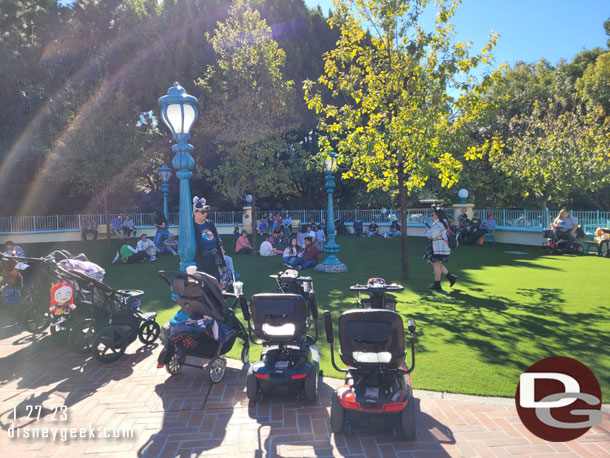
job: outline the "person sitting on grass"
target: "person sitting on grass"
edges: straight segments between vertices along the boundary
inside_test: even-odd
[[[260,246],[259,251],[260,256],[271,256],[275,255],[272,243],[268,240],[266,240],[262,242]]]
[[[147,234],[142,234],[138,242],[136,247],[138,252],[145,252],[149,256],[151,261],[156,260],[157,248],[152,240],[147,239]]]
[[[175,256],[179,254],[177,252],[178,246],[178,242],[175,238],[174,234],[170,233],[168,236],[168,238],[164,241],[163,246],[162,252],[166,252],[171,254]]]
[[[244,255],[251,254],[253,250],[252,246],[251,246],[247,236],[248,234],[244,228],[241,232],[241,236],[237,239],[235,250],[236,254],[242,254]]]
[[[264,219],[262,220],[261,220],[259,225],[258,228],[259,235],[264,235],[267,230],[268,226],[268,222]]]
[[[385,231],[384,235],[386,238],[399,237],[401,236],[401,228],[397,221],[393,221],[389,229],[390,230]]]
[[[113,233],[117,235],[118,238],[123,238],[123,233],[121,227],[121,218],[120,216],[116,216],[111,219],[110,224],[110,228],[111,234]]]
[[[488,213],[487,216],[487,220],[483,222],[481,226],[485,229],[486,229],[488,233],[492,233],[496,229],[497,225],[495,219],[494,221],[494,217],[493,213]]]
[[[376,225],[376,221],[373,219],[370,224],[368,229],[366,232],[366,236],[369,237],[373,237],[378,235],[378,226]]]
[[[10,240],[9,240],[5,242],[5,251],[3,254],[10,256],[14,256],[25,257],[25,254],[23,249],[12,241]]]
[[[313,268],[318,264],[318,251],[316,246],[313,242],[313,238],[309,236],[305,238],[305,249],[301,258],[298,258],[296,266],[295,266],[297,270]]]
[[[135,235],[135,226],[133,221],[129,215],[125,215],[121,226],[121,230],[123,234],[123,236],[130,237],[133,232]]]
[[[240,236],[240,231],[238,223],[235,223],[233,233],[233,241],[236,242]]]
[[[293,238],[290,242],[289,246],[285,249],[283,253],[283,257],[284,267],[293,269],[297,264],[298,259],[302,256],[303,253],[301,248],[297,245],[297,241]]]
[[[139,251],[127,244],[121,245],[114,258],[113,263],[120,261],[124,263],[132,264],[150,261],[150,256],[144,251]]]

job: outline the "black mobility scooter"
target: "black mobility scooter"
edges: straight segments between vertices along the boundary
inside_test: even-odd
[[[319,360],[319,353],[317,345],[318,331],[318,310],[311,277],[301,277],[296,270],[289,269],[276,275],[271,275],[278,283],[280,293],[272,294],[257,294],[251,297],[250,303],[251,313],[248,309],[244,295],[240,297],[243,314],[248,321],[248,329],[252,341],[263,346],[261,361],[251,364],[247,377],[247,398],[254,401],[264,394],[283,392],[297,392],[307,403],[316,401],[318,392]],[[312,318],[314,323],[315,337],[307,335]]]
[[[324,315],[327,340],[331,347],[331,361],[335,369],[345,373],[345,385],[337,389],[331,400],[331,429],[335,433],[373,426],[391,428],[396,436],[402,435],[405,440],[414,440],[416,435],[415,404],[411,386],[410,374],[414,367],[415,322],[409,319],[408,328],[410,334],[411,364],[408,368],[405,363],[405,337],[402,317],[394,311],[396,300],[385,296],[385,290],[401,291],[403,287],[399,285],[386,285],[384,279],[369,279],[368,285],[354,285],[351,290],[370,292],[370,299],[359,299],[359,304],[363,309],[348,310],[339,317],[338,323],[341,359],[348,368],[339,368],[335,362],[333,345],[334,341],[334,333],[330,312],[326,311]]]
[[[169,340],[159,356],[157,367],[166,367],[167,372],[173,375],[178,374],[184,366],[202,368],[200,361],[187,363],[187,357],[203,359],[209,359],[207,370],[211,383],[219,383],[224,377],[226,369],[226,362],[224,355],[232,349],[238,337],[245,343],[241,353],[242,363],[247,364],[249,359],[249,346],[248,333],[243,325],[235,315],[232,307],[227,306],[226,298],[236,298],[235,294],[223,291],[215,278],[203,272],[188,273],[173,271],[160,271],[159,275],[171,288],[177,303],[189,317],[187,321],[177,324],[172,330]]]

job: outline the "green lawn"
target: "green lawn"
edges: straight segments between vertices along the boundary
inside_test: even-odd
[[[450,270],[460,277],[450,297],[427,292],[432,279],[431,267],[423,261],[424,239],[414,237],[409,242],[411,279],[403,283],[406,291],[399,295],[398,310],[406,320],[413,317],[417,322],[417,352],[413,383],[418,388],[459,393],[507,396],[514,395],[520,373],[542,357],[561,355],[576,358],[593,370],[601,384],[605,399],[610,398],[610,305],[608,284],[609,260],[592,256],[543,256],[540,248],[508,245],[460,247],[451,255]],[[347,289],[353,283],[366,281],[369,277],[380,276],[391,282],[400,282],[400,241],[396,239],[338,238],[342,250],[338,257],[351,269],[348,273],[332,275],[311,271],[320,309],[332,311],[335,320],[341,312],[354,306],[354,295]],[[145,290],[144,309],[159,311],[159,323],[167,322],[178,308],[170,299],[169,290],[156,274],[159,269],[177,269],[178,257],[164,256],[156,263],[137,265],[117,265],[111,263],[114,253],[106,241],[64,243],[62,247],[73,252],[83,251],[107,270],[106,282],[117,288],[136,288]],[[233,240],[227,237],[226,244],[245,285],[245,294],[275,291],[275,282],[266,276],[281,269],[280,256],[268,258],[233,256]],[[331,367],[327,343],[320,342],[323,369],[327,375],[339,376]],[[50,243],[24,246],[28,255],[43,255],[57,246]],[[504,254],[505,250],[519,250],[529,253],[522,255]],[[241,346],[237,345],[229,356],[238,357]],[[323,323],[320,319],[321,340],[324,340]],[[258,357],[259,348],[251,352],[251,358]]]

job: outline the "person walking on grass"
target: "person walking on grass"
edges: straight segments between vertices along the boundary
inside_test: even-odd
[[[441,274],[444,274],[452,287],[457,280],[457,276],[450,273],[445,265],[449,260],[449,256],[451,251],[448,243],[447,230],[449,226],[447,215],[443,209],[432,207],[433,211],[433,219],[434,221],[432,225],[426,224],[425,236],[429,238],[428,243],[423,259],[433,265],[434,279],[434,283],[429,289],[440,292],[444,292],[441,286]]]

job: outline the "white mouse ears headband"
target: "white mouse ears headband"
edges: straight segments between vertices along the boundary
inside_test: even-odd
[[[193,210],[194,212],[201,211],[209,211],[211,207],[210,206],[206,204],[206,199],[204,198],[200,198],[196,195],[193,199]]]

